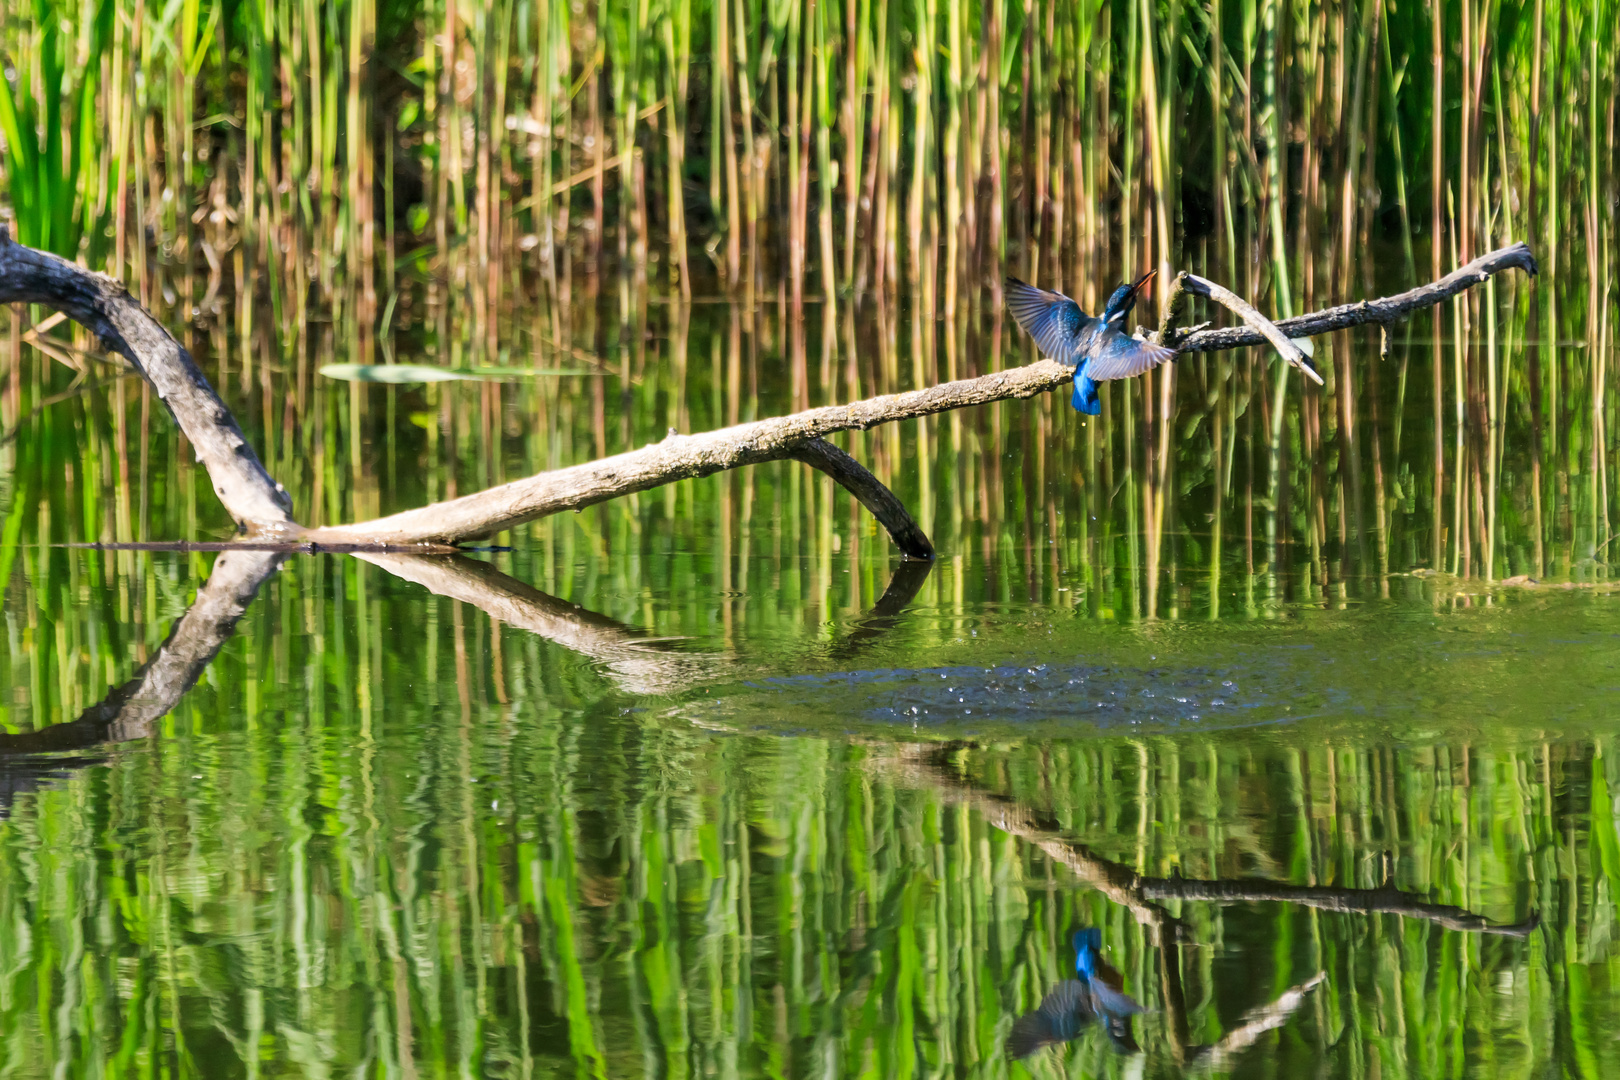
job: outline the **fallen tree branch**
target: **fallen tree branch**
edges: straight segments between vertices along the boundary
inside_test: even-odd
[[[1044,359],[1024,367],[904,393],[831,406],[691,436],[674,435],[660,443],[598,461],[541,474],[464,497],[364,523],[314,531],[311,538],[338,542],[449,543],[485,537],[519,524],[566,510],[573,510],[680,479],[704,476],[732,468],[798,456],[794,449],[842,430],[861,429],[991,402],[1031,397],[1070,384],[1073,368]],[[1289,339],[1367,323],[1383,323],[1440,302],[1504,269],[1519,268],[1533,273],[1536,266],[1527,246],[1518,244],[1484,256],[1431,285],[1384,300],[1364,302],[1272,324],[1234,295],[1200,278],[1187,277],[1209,288],[1205,294],[1238,310],[1239,306],[1279,334],[1273,344],[1293,363],[1321,382]],[[1265,343],[1260,330],[1245,328],[1194,331],[1179,344],[1182,351],[1208,351]],[[907,549],[896,526],[884,521],[898,544]]]
[[[932,558],[932,545],[892,492],[852,458],[823,441],[829,435],[993,402],[1033,397],[1069,384],[1073,369],[1051,360],[976,378],[759,421],[697,435],[675,435],[641,449],[504,484],[479,493],[362,523],[305,529],[292,520],[285,491],[270,478],[230,414],[184,349],[113,279],[14,243],[0,230],[0,302],[43,303],[64,312],[102,337],[109,349],[126,357],[153,385],[195,448],[223,505],[251,538],[351,545],[444,545],[485,537],[529,521],[682,480],[769,461],[794,459],[828,472],[876,515],[908,558]],[[1250,326],[1160,333],[1183,352],[1231,349],[1271,341],[1296,367],[1304,363],[1290,339],[1371,323],[1382,326],[1447,299],[1510,267],[1536,273],[1534,257],[1522,242],[1483,256],[1439,281],[1393,297],[1338,307],[1273,324],[1232,293],[1191,274],[1178,277],[1178,291],[1199,291],[1238,312]]]
[[[827,474],[852,493],[885,528],[906,559],[931,561],[935,554],[932,543],[891,490],[845,452],[820,438],[797,446],[790,456]]]
[[[800,460],[829,473],[873,511],[907,557],[932,559],[933,547],[896,497],[853,458],[820,440],[824,434],[1015,396],[1028,397],[1050,387],[1035,383],[1023,394],[999,386],[991,376],[922,391],[814,410],[697,435],[672,434],[659,443],[597,461],[543,473],[471,495],[363,523],[308,530],[303,536],[316,543],[452,543],[485,537],[526,522],[568,510],[574,510],[683,479],[700,478],[734,468],[785,459]],[[966,386],[974,400],[960,400],[953,391]],[[1046,364],[1060,373],[1070,370],[1050,361]]]

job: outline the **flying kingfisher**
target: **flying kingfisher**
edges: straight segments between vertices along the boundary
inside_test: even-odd
[[[1013,1059],[1023,1058],[1046,1046],[1069,1041],[1079,1036],[1092,1020],[1101,1021],[1115,1049],[1121,1053],[1134,1053],[1139,1049],[1131,1030],[1131,1016],[1143,1012],[1142,1007],[1124,992],[1122,975],[1101,957],[1101,932],[1094,927],[1074,932],[1076,978],[1061,981],[1045,996],[1037,1009],[1016,1019],[1006,1041],[1007,1055]]]
[[[1008,278],[1007,306],[1020,326],[1030,334],[1043,354],[1057,361],[1075,366],[1072,405],[1079,413],[1095,416],[1102,412],[1096,383],[1136,376],[1176,357],[1175,350],[1135,338],[1124,330],[1124,320],[1135,305],[1138,295],[1155,277],[1157,270],[1148,272],[1132,284],[1120,285],[1109,298],[1100,317],[1088,317],[1075,301],[1059,293],[1038,289],[1015,278]]]

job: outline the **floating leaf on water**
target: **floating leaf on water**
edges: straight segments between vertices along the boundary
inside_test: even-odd
[[[432,367],[424,365],[369,365],[344,363],[324,365],[319,370],[320,374],[329,378],[355,382],[393,383],[399,384],[444,381],[450,381],[465,378],[453,369]]]
[[[454,381],[509,381],[540,376],[570,376],[589,374],[581,369],[542,369],[519,367],[446,368],[427,365],[403,364],[372,365],[344,363],[324,365],[319,370],[320,375],[344,381],[401,384]]]
[[[553,376],[558,377],[587,375],[593,373],[586,369],[544,368],[546,369],[518,366],[482,366],[480,367],[451,369],[468,378],[504,380],[540,376]]]

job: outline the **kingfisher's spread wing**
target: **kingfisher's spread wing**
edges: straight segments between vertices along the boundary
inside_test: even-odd
[[[1174,350],[1135,338],[1118,331],[1112,331],[1093,352],[1086,364],[1087,375],[1094,380],[1103,381],[1133,377],[1154,368],[1174,358],[1176,354]]]
[[[1006,1041],[1007,1056],[1015,1060],[1025,1057],[1046,1046],[1074,1039],[1093,1018],[1091,993],[1086,984],[1078,980],[1064,980],[1045,996],[1039,1008],[1016,1018]]]
[[[1144,1012],[1142,1006],[1116,986],[1110,986],[1100,978],[1094,978],[1089,981],[1089,989],[1092,1007],[1096,1011],[1112,1017],[1126,1017]]]
[[[1062,294],[1033,287],[1015,278],[1009,278],[1007,282],[1006,303],[1018,324],[1031,335],[1042,353],[1052,359],[1071,364],[1076,363],[1075,347],[1081,327],[1086,318],[1076,302]]]

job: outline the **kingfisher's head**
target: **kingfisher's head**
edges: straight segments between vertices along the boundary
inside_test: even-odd
[[[1102,315],[1103,321],[1110,326],[1119,327],[1136,303],[1138,296],[1150,283],[1157,274],[1157,270],[1150,270],[1133,283],[1119,286],[1111,295],[1104,307]]]

